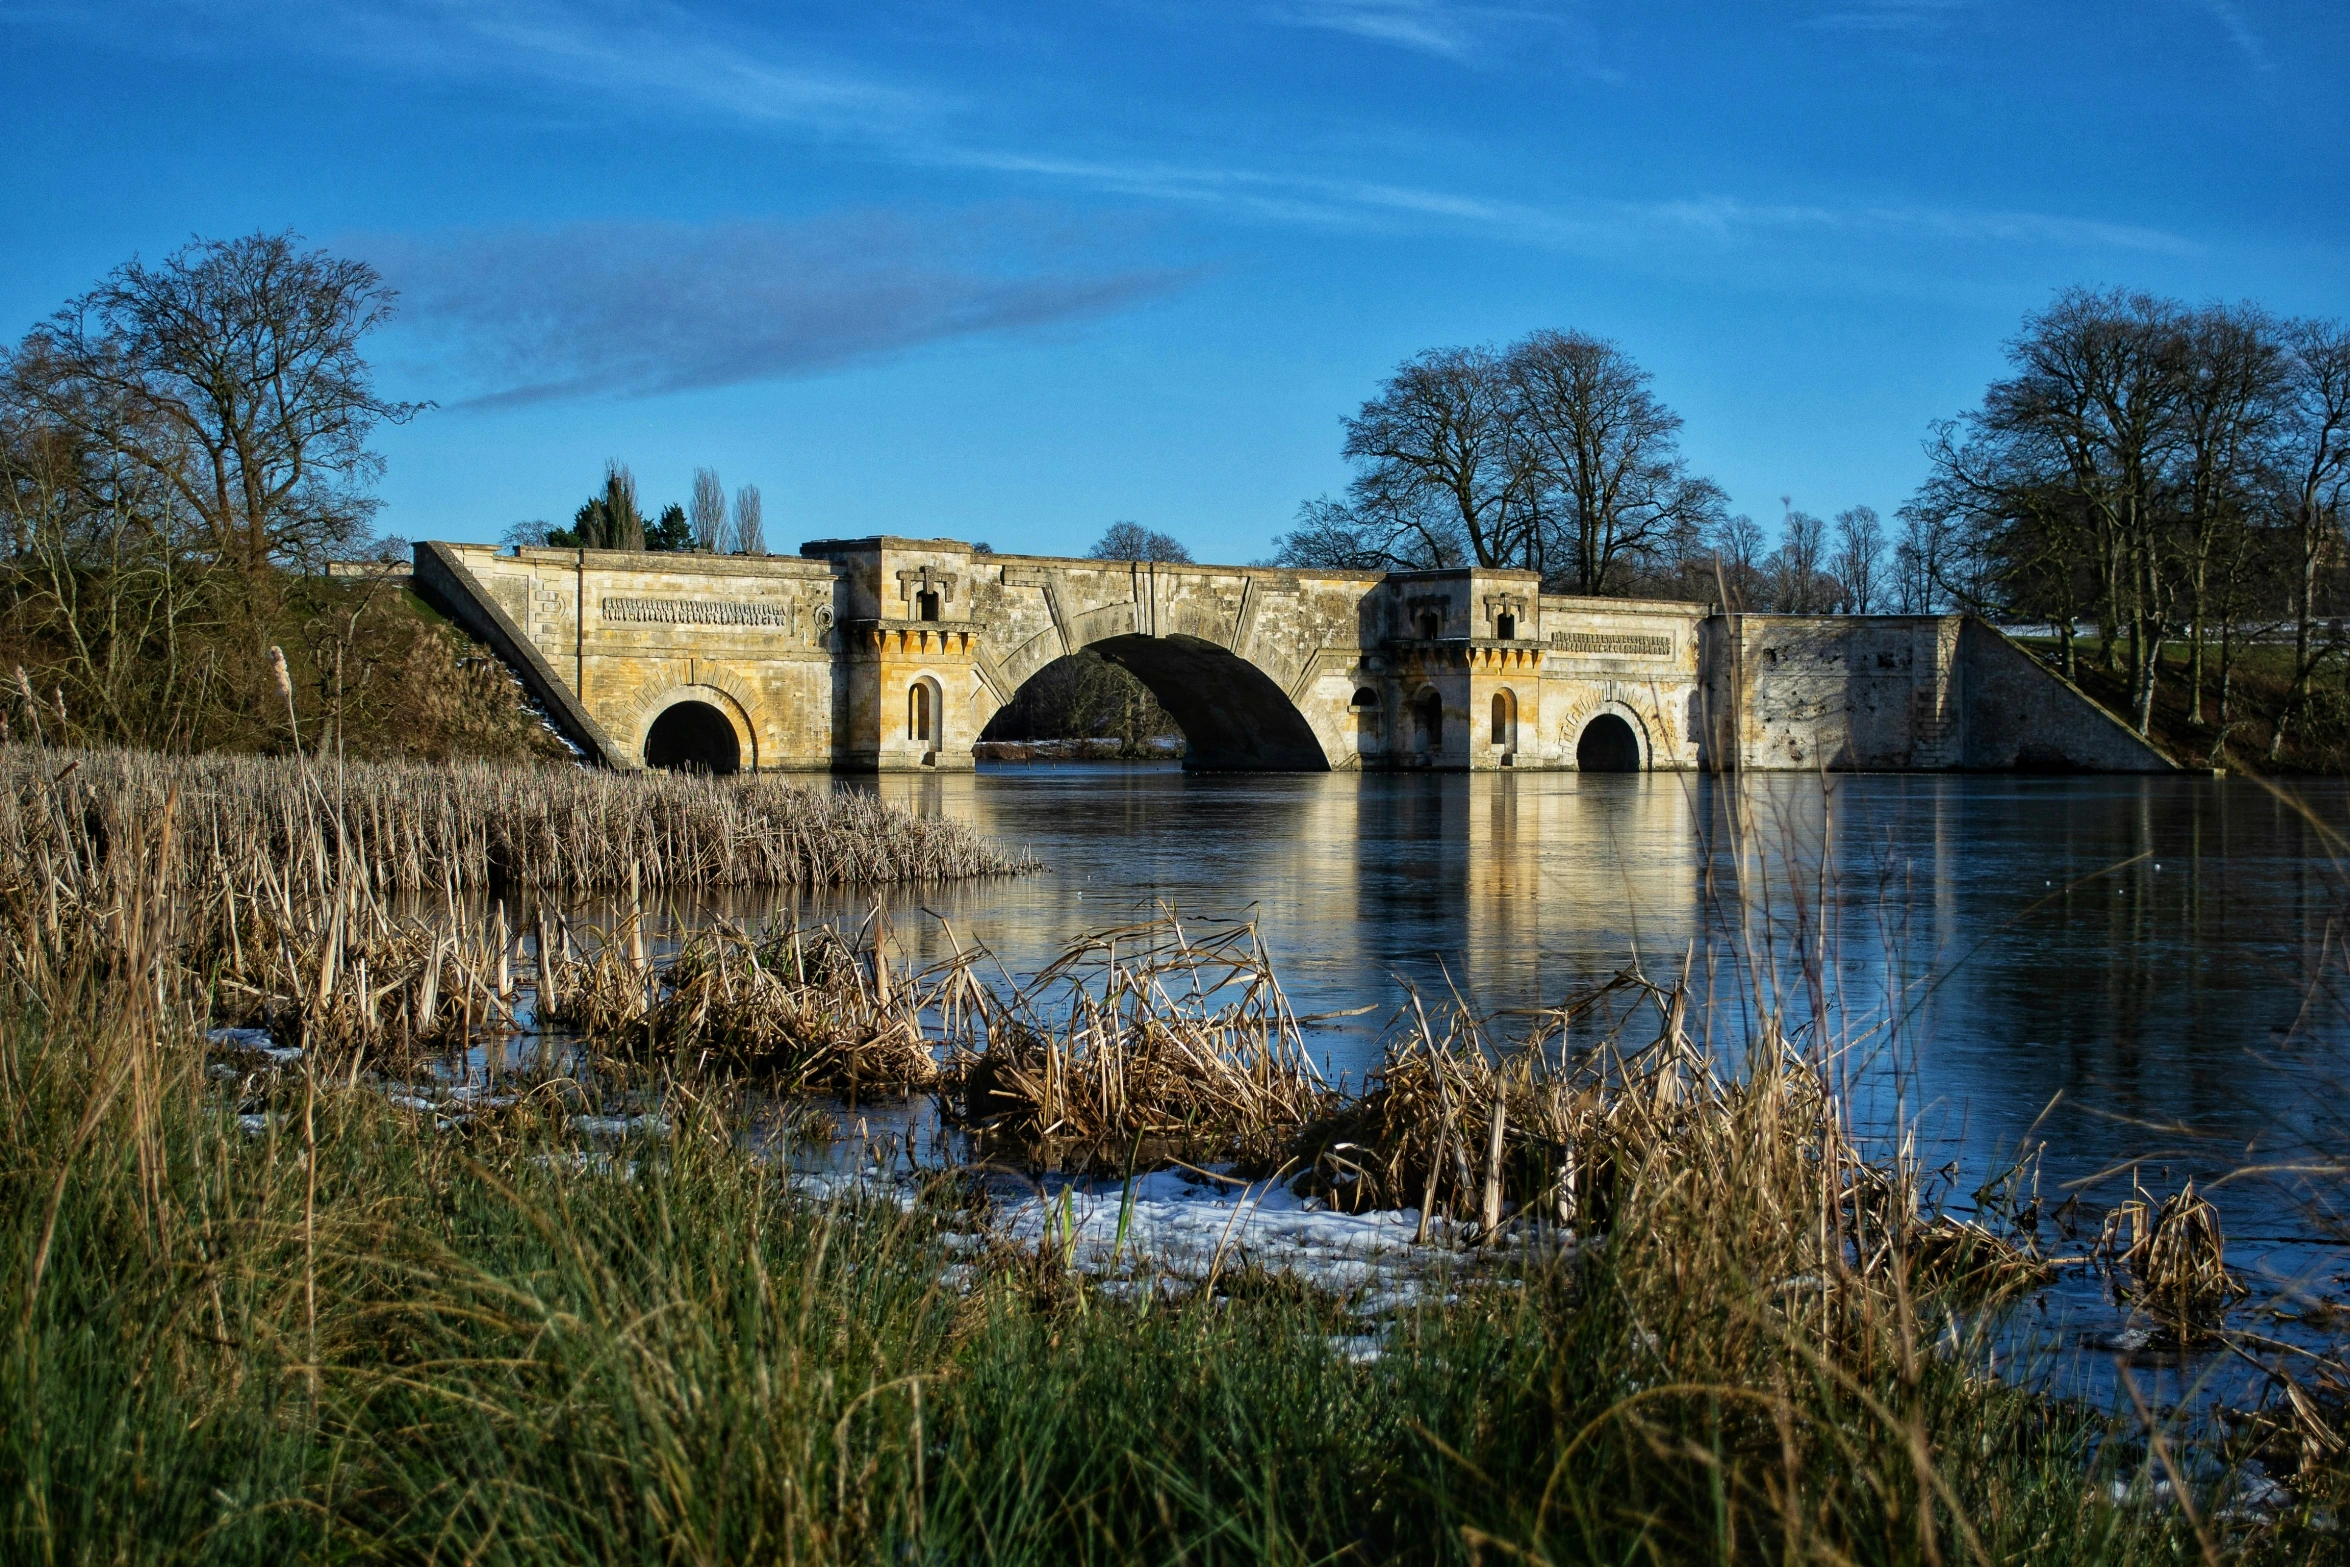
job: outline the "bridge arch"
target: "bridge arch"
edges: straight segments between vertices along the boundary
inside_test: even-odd
[[[641,706],[638,717],[638,758],[647,769],[699,770],[721,775],[757,770],[760,764],[756,731],[741,700],[716,686],[697,682],[671,687]]]
[[[1134,630],[1138,618],[1132,605],[1120,603],[1076,617],[1060,638],[1047,633],[1005,660],[1001,671],[1012,687],[1002,695],[1007,704],[1027,682],[1064,655],[1087,650],[1125,670],[1141,682],[1182,729],[1186,743],[1185,766],[1191,770],[1330,771],[1336,745],[1326,741],[1271,673],[1219,641],[1181,632],[1156,636]]]
[[[1578,771],[1595,772],[1643,772],[1651,770],[1653,753],[1650,736],[1640,714],[1625,704],[1609,702],[1586,717],[1581,723],[1575,738],[1575,758]]]
[[[1330,756],[1320,737],[1286,692],[1261,667],[1215,642],[1189,635],[1150,636],[1128,632],[1097,638],[1082,645],[1135,676],[1185,732],[1187,768],[1206,770],[1330,771]]]

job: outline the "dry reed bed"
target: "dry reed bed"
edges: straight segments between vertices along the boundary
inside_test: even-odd
[[[958,823],[914,817],[866,795],[819,792],[765,779],[730,781],[491,766],[361,765],[0,745],[0,898],[16,949],[20,990],[38,992],[37,967],[62,961],[104,965],[125,941],[124,921],[161,890],[171,953],[210,990],[214,1022],[266,1025],[287,1042],[352,1053],[448,1045],[511,1023],[532,944],[488,890],[503,888],[533,902],[539,946],[554,928],[543,900],[561,892],[626,887],[634,904],[641,888],[676,883],[784,888],[984,874],[1023,868]]]
[[[1691,1037],[1687,976],[1661,985],[1633,972],[1538,1017],[1524,1038],[1498,1042],[1460,1006],[1431,1015],[1414,996],[1361,1095],[1343,1097],[1321,1077],[1254,924],[1190,927],[1168,917],[1092,934],[1026,981],[982,979],[978,950],[919,973],[892,975],[878,915],[857,933],[792,924],[756,937],[729,928],[698,935],[665,967],[649,962],[635,921],[601,935],[592,954],[557,963],[557,1014],[638,1063],[658,1055],[682,1072],[750,1066],[795,1087],[935,1090],[972,1134],[980,1157],[1033,1171],[1110,1172],[1226,1160],[1350,1211],[1419,1209],[1422,1234],[1487,1241],[1528,1222],[1574,1234],[1680,1231],[1694,1260],[1714,1245],[1696,1232],[1742,1224],[1741,1255],[1777,1257],[1773,1288],[1791,1293],[1947,1287],[1975,1300],[1997,1297],[2045,1277],[2049,1267],[2020,1233],[1940,1212],[1913,1152],[1872,1157],[1852,1132],[1823,1062],[1792,1046],[1773,1023],[1733,1073]],[[2131,1277],[2171,1279],[2182,1265],[2223,1274],[2216,1221],[2197,1216],[2202,1229],[2132,1253]],[[1567,1028],[1624,998],[1597,1047],[1570,1052]],[[1654,1039],[1626,1045],[1625,1030],[1652,1014]]]
[[[1785,1277],[1812,1291],[1895,1272],[1994,1294],[2040,1275],[2042,1263],[2012,1238],[1929,1211],[1914,1160],[1864,1157],[1818,1062],[1788,1044],[1771,1018],[1740,1073],[1723,1074],[1688,1035],[1689,989],[1632,975],[1542,1017],[1526,1039],[1502,1045],[1459,1007],[1432,1020],[1416,999],[1362,1096],[1344,1101],[1321,1079],[1254,925],[1188,928],[1168,917],[1086,937],[1025,984],[983,982],[976,950],[920,974],[892,975],[878,917],[858,939],[829,927],[704,931],[660,967],[648,960],[637,878],[621,873],[637,912],[578,955],[570,928],[539,905],[530,942],[497,903],[487,929],[465,916],[444,857],[445,924],[391,915],[369,823],[392,779],[428,775],[446,792],[457,769],[367,768],[334,809],[320,778],[290,764],[59,753],[0,747],[0,891],[20,993],[39,993],[42,969],[96,971],[160,942],[208,992],[211,1020],[264,1022],[287,1041],[343,1050],[354,1075],[369,1053],[444,1045],[511,1022],[524,967],[543,988],[539,1007],[604,1048],[673,1073],[752,1069],[792,1089],[933,1089],[944,1095],[988,1156],[1038,1170],[1106,1170],[1217,1159],[1284,1174],[1339,1208],[1414,1208],[1458,1234],[1492,1238],[1513,1220],[1614,1232],[1629,1214],[1689,1204],[1715,1217],[1733,1207],[1787,1236]],[[2191,1194],[2116,1212],[2132,1243],[2106,1246],[2141,1298],[2184,1338],[2212,1323],[2236,1295],[2215,1213]],[[1655,1039],[1568,1055],[1566,1027],[1619,992],[1654,1010]],[[483,778],[540,777],[688,797],[723,785],[478,771]],[[227,805],[237,779],[257,805]],[[458,813],[446,795],[423,808]]]
[[[876,942],[869,965],[835,926],[798,924],[756,935],[725,924],[693,935],[667,964],[656,968],[647,958],[642,915],[636,913],[579,956],[567,931],[552,938],[540,1001],[543,1016],[586,1034],[601,1053],[636,1063],[660,1056],[689,1073],[715,1069],[756,1072],[787,1092],[921,1088],[940,1076],[922,1018],[933,998],[913,981],[893,986],[888,961]]]
[[[1087,936],[1026,982],[982,980],[978,950],[920,972],[893,973],[878,912],[857,932],[793,921],[755,935],[724,925],[697,934],[666,964],[649,961],[640,916],[577,937],[590,950],[573,955],[571,933],[556,938],[548,1014],[632,1065],[658,1058],[680,1073],[751,1068],[790,1089],[937,1089],[948,1098],[988,1155],[1040,1169],[1117,1169],[1132,1161],[1274,1158],[1301,1125],[1333,1104],[1252,925],[1190,929],[1169,918]]]
[[[1432,1018],[1415,995],[1361,1096],[1301,1130],[1291,1150],[1299,1189],[1347,1210],[1418,1208],[1423,1236],[1439,1218],[1456,1234],[1490,1241],[1514,1221],[1535,1220],[1570,1235],[1637,1233],[1664,1247],[1663,1271],[1693,1288],[1724,1227],[1740,1230],[1739,1255],[1772,1259],[1765,1284],[1789,1296],[1841,1290],[1949,1286],[1974,1299],[2004,1294],[2046,1276],[2047,1266],[2015,1235],[1951,1217],[1931,1204],[1915,1155],[1871,1156],[1854,1137],[1823,1063],[1791,1045],[1770,1017],[1737,1072],[1727,1072],[1686,1026],[1692,1009],[1686,976],[1664,985],[1632,972],[1538,1018],[1525,1038],[1505,1044],[1489,1039],[1481,1022],[1457,1006]],[[1591,1048],[1567,1050],[1566,1027],[1622,995],[1633,999]],[[1657,1034],[1646,1044],[1626,1045],[1623,1033],[1641,1015],[1654,1015]]]
[[[182,890],[222,883],[243,890],[278,882],[292,900],[335,897],[356,888],[377,896],[462,893],[511,886],[575,892],[663,886],[789,888],[892,884],[1015,872],[1029,867],[955,821],[915,816],[864,793],[810,789],[765,776],[725,779],[483,764],[304,763],[298,759],[59,749],[0,744],[0,876],[15,882],[89,882],[126,858],[171,800],[181,846],[173,871]]]
[[[1044,1169],[1106,1170],[1210,1158],[1264,1165],[1309,1121],[1330,1111],[1336,1100],[1314,1063],[1254,923],[1190,930],[1168,917],[1083,937],[1028,983],[996,989],[979,982],[969,956],[948,966],[936,989],[955,1105],[987,1154]]]

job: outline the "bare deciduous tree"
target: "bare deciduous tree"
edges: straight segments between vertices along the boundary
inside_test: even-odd
[[[2315,637],[2322,563],[2343,550],[2345,524],[2350,522],[2350,325],[2327,320],[2296,323],[2287,333],[2282,402],[2274,461],[2277,497],[2292,562],[2290,600],[2295,630],[2294,663],[2288,694],[2271,743],[2271,759],[2281,754],[2287,727],[2307,704],[2311,678],[2326,649]]]
[[[1754,608],[1763,598],[1762,564],[1764,537],[1761,527],[1749,516],[1742,513],[1722,518],[1713,529],[1710,544],[1717,592],[1724,596],[1726,609]]]
[[[1489,348],[1431,349],[1405,362],[1357,415],[1346,420],[1342,454],[1358,467],[1350,491],[1353,511],[1394,534],[1415,536],[1413,552],[1436,556],[1458,554],[1481,566],[1521,565],[1530,539],[1538,473],[1513,429],[1513,394],[1503,360]]]
[[[695,469],[689,511],[695,550],[714,553],[722,550],[727,521],[726,496],[718,474],[714,469],[703,467]]]
[[[1814,614],[1826,611],[1835,589],[1822,570],[1825,554],[1825,525],[1822,519],[1788,505],[1783,518],[1781,543],[1764,568],[1772,607],[1784,613]]]
[[[752,556],[763,556],[768,553],[763,532],[762,496],[757,485],[741,486],[736,492],[733,525],[732,548],[734,553]]]
[[[1837,539],[1831,570],[1841,590],[1841,607],[1845,613],[1869,615],[1881,594],[1882,562],[1885,548],[1884,533],[1878,513],[1867,505],[1858,505],[1839,513],[1836,519]]]
[[[1301,503],[1292,531],[1276,536],[1270,564],[1347,571],[1378,571],[1438,569],[1463,563],[1457,547],[1416,527],[1400,525],[1393,519],[1367,516],[1348,504],[1325,496]]]
[[[1545,330],[1498,351],[1487,347],[1433,349],[1407,360],[1345,426],[1344,454],[1357,469],[1346,502],[1307,502],[1294,529],[1277,541],[1276,561],[1354,569],[1421,569],[1470,563],[1535,570],[1551,592],[1690,591],[1697,542],[1721,521],[1725,498],[1717,485],[1687,473],[1676,446],[1680,422],[1650,391],[1650,378],[1617,345],[1587,334]]]
[[[1617,585],[1626,559],[1658,548],[1677,525],[1709,523],[1722,509],[1723,493],[1710,481],[1689,476],[1676,446],[1682,421],[1653,396],[1649,376],[1615,344],[1584,333],[1537,331],[1507,350],[1501,363],[1514,399],[1509,413],[1514,441],[1535,469],[1537,522],[1530,564],[1558,585],[1592,595]]]
[[[1112,524],[1088,552],[1089,558],[1104,560],[1188,563],[1194,559],[1187,547],[1168,534],[1148,529],[1133,521],[1119,521]]]
[[[256,234],[232,240],[193,242],[153,268],[132,260],[35,329],[11,357],[12,392],[38,417],[170,487],[177,505],[199,524],[212,556],[256,576],[281,563],[341,552],[362,538],[377,503],[368,491],[382,464],[366,445],[377,423],[405,421],[427,405],[389,400],[378,394],[358,345],[391,312],[394,296],[367,264],[300,250],[293,234]]]

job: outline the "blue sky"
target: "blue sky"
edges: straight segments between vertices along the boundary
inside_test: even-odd
[[[1686,420],[1686,453],[1752,515],[1901,504],[1919,479],[1924,428],[1976,398],[2022,315],[2071,282],[2260,302],[2296,315],[2350,313],[2342,89],[2350,10],[2338,0],[1795,0],[1737,5],[1288,0],[1234,3],[639,5],[523,0],[0,4],[1,327],[13,336],[133,252],[155,258],[190,236],[285,228],[375,262],[404,295],[400,322],[373,344],[387,391],[441,405],[383,438],[387,532],[486,540],[517,519],[567,517],[613,456],[632,463],[649,500],[682,499],[697,463],[764,490],[769,544],[878,531],[988,539],[1000,549],[1077,552],[1118,518],[1173,532],[1205,559],[1258,558],[1304,498],[1344,486],[1338,420],[1419,348],[1575,327],[1619,340]]]

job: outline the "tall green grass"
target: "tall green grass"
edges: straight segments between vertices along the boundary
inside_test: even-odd
[[[676,1103],[674,1136],[605,1152],[581,1146],[552,1100],[441,1131],[366,1090],[290,1078],[255,1133],[211,1098],[190,1026],[153,1007],[92,1008],[67,990],[15,1001],[0,1046],[0,1211],[10,1262],[0,1294],[0,1559],[49,1563],[320,1561],[549,1562],[2172,1561],[2247,1548],[2241,1528],[2108,1498],[2150,1472],[2143,1449],[2082,1409],[2000,1387],[1964,1352],[1936,1351],[1933,1301],[1859,1332],[1800,1337],[1718,1250],[1697,1287],[1654,1251],[1667,1234],[1622,1232],[1578,1263],[1444,1289],[1390,1323],[1380,1359],[1357,1365],[1343,1342],[1365,1328],[1337,1303],[1275,1277],[1244,1273],[1214,1300],[1118,1302],[1032,1257],[997,1255],[965,1295],[942,1286],[942,1229],[964,1223],[952,1186],[907,1205],[823,1206],[739,1148],[723,1105]]]

